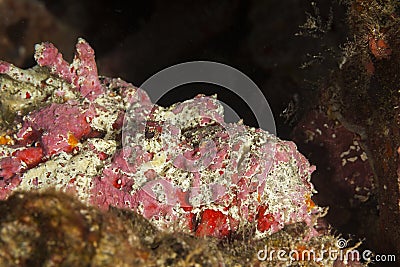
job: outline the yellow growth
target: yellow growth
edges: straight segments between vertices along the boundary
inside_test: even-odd
[[[68,132],[68,144],[73,148],[74,148],[78,145],[79,141],[71,132]]]
[[[312,195],[308,194],[304,197],[306,198],[305,202],[307,207],[307,211],[310,212],[314,207],[315,209],[316,205],[311,198],[311,196]]]
[[[13,139],[7,135],[2,135],[4,136],[0,136],[0,145],[8,145],[13,144]]]

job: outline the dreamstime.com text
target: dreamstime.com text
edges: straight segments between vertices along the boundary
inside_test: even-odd
[[[331,249],[312,250],[314,249],[306,250],[304,249],[300,251],[298,250],[269,249],[267,245],[262,249],[257,252],[257,256],[258,260],[263,261],[287,261],[291,262],[300,261],[313,261],[317,262],[330,261],[334,261],[339,260],[345,262],[354,261],[377,262],[396,262],[396,255],[392,254],[375,254],[369,250],[365,250],[361,252],[356,249],[344,249],[345,247],[343,244],[345,243],[344,239],[339,239],[338,242],[337,249],[329,248]]]

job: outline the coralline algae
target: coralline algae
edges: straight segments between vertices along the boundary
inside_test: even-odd
[[[21,70],[8,63],[0,62],[1,103],[2,107],[0,149],[0,197],[5,200],[14,191],[44,190],[50,188],[72,193],[84,203],[106,209],[110,206],[133,210],[144,216],[160,229],[177,230],[201,236],[214,236],[222,238],[243,229],[253,229],[257,238],[265,237],[292,223],[305,222],[310,228],[310,237],[317,234],[313,227],[322,210],[312,202],[311,197],[314,192],[310,176],[315,167],[310,165],[306,158],[298,152],[294,142],[281,140],[265,131],[244,126],[240,123],[228,124],[223,121],[223,108],[216,98],[200,95],[192,99],[166,108],[153,104],[145,92],[119,79],[98,77],[93,49],[81,38],[76,47],[76,55],[72,64],[68,64],[54,46],[48,43],[37,45],[35,57],[39,65],[29,70]]]

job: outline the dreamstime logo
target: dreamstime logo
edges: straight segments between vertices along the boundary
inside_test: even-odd
[[[348,243],[348,241],[347,240],[343,238],[339,238],[336,243],[337,248],[342,249],[347,247]]]
[[[361,253],[356,248],[348,248],[348,241],[343,238],[339,238],[335,243],[336,248],[332,248],[316,250],[312,249],[291,250],[279,249],[270,249],[266,246],[257,252],[257,258],[261,261],[287,261],[291,262],[300,261],[306,261],[323,262],[327,260],[332,262],[338,260],[344,262],[355,261],[359,262],[361,260],[365,262],[396,262],[396,256],[392,254],[375,254],[369,250],[365,250]]]
[[[347,240],[343,238],[339,238],[335,243],[336,248],[323,249],[319,250],[310,249],[292,250],[287,251],[283,249],[275,250],[277,249],[270,249],[266,246],[261,250],[258,251],[257,256],[258,260],[263,261],[272,261],[276,260],[281,261],[288,261],[292,262],[299,261],[310,261],[321,262],[325,260],[333,261],[337,260],[346,261],[358,261],[360,258],[360,253],[356,250],[344,250],[347,246]]]
[[[156,198],[160,201],[175,205],[178,199],[171,196],[177,189],[194,196],[202,191],[204,197],[193,201],[190,205],[195,206],[214,201],[226,192],[230,181],[221,175],[207,184],[198,184],[195,179],[176,182],[171,180],[165,169],[171,169],[171,163],[175,170],[179,170],[181,176],[194,177],[211,165],[218,155],[218,145],[215,141],[214,137],[223,132],[230,145],[229,140],[238,133],[236,126],[224,121],[238,121],[239,117],[231,106],[211,97],[200,97],[176,104],[171,112],[161,118],[157,112],[159,108],[156,104],[142,106],[136,102],[131,103],[127,110],[122,131],[122,142],[128,161],[132,163],[143,157],[144,151],[151,149],[155,151],[151,164],[152,175],[141,181],[140,188],[144,189],[149,195]],[[220,86],[229,90],[238,96],[246,103],[253,113],[260,128],[276,136],[276,130],[273,116],[268,103],[261,91],[251,79],[237,69],[219,63],[204,61],[197,61],[175,65],[158,72],[147,80],[139,87],[148,93],[154,104],[170,91],[179,86],[192,83],[201,82]],[[191,122],[196,122],[198,126],[191,136],[182,136],[182,129]],[[182,145],[183,141],[193,137],[202,139],[196,141],[196,147],[189,147]],[[207,132],[207,125],[211,122],[214,126],[214,135],[201,133],[202,129]],[[224,168],[230,168],[230,161]],[[270,152],[272,159],[275,151]],[[206,191],[210,195],[204,198]],[[223,107],[224,113],[220,112]],[[146,168],[150,168],[147,163]]]

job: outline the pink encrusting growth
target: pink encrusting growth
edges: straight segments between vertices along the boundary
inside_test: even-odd
[[[0,144],[0,197],[4,199],[14,190],[41,190],[51,187],[76,194],[82,202],[106,209],[110,206],[131,209],[141,214],[159,228],[170,230],[179,226],[180,230],[200,236],[214,236],[223,238],[241,229],[255,227],[255,235],[260,238],[276,232],[286,225],[302,221],[310,225],[310,236],[317,234],[313,228],[313,224],[321,209],[312,202],[313,187],[310,181],[310,175],[315,168],[298,152],[294,142],[283,141],[265,131],[244,126],[240,123],[228,124],[223,121],[223,107],[216,98],[199,95],[193,99],[165,108],[152,104],[146,92],[118,79],[98,78],[93,49],[81,38],[76,47],[77,52],[72,64],[68,64],[52,44],[46,43],[37,46],[35,57],[40,67],[48,69],[55,77],[80,92],[75,99],[68,99],[63,102],[51,104],[29,112],[21,121],[21,125],[13,136],[14,144]],[[0,72],[6,73],[8,64],[0,63]]]
[[[75,76],[73,67],[70,66],[69,63],[64,60],[62,55],[55,46],[51,43],[45,43],[39,44],[35,46],[35,58],[38,64],[43,67],[48,67],[51,73],[61,77],[67,82],[72,84]]]
[[[38,111],[35,111],[25,117],[23,127],[16,133],[19,143],[24,144],[29,144],[37,141],[41,147],[45,150],[45,155],[49,157],[57,153],[63,152],[71,152],[76,146],[76,142],[83,138],[87,137],[94,132],[88,122],[96,115],[94,109],[89,107],[89,105],[85,106],[76,102],[71,101],[61,104],[53,104]]]
[[[0,61],[0,74],[8,72],[10,67],[10,64],[6,62],[2,61]]]
[[[41,162],[48,159],[52,156],[63,152],[72,153],[77,147],[79,140],[89,137],[99,135],[95,130],[94,132],[88,122],[95,116],[94,110],[84,106],[76,102],[70,101],[63,104],[53,104],[38,111],[34,111],[25,117],[21,129],[15,135],[16,147],[20,147],[13,154],[2,158],[0,162],[1,169],[0,174],[5,180],[12,178],[17,178],[23,172],[31,168],[36,166]]]
[[[84,39],[79,39],[76,48],[76,53],[72,64],[69,64],[63,59],[62,55],[54,45],[50,43],[44,43],[36,46],[35,58],[38,64],[43,67],[47,67],[51,72],[53,74],[72,84],[83,96],[91,100],[105,92],[99,80],[97,71],[97,67],[94,56],[94,51]]]

